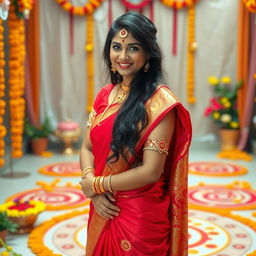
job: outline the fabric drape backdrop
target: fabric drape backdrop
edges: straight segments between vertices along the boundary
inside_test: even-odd
[[[192,118],[194,138],[203,136],[216,130],[215,126],[211,120],[203,116],[204,109],[213,95],[213,91],[207,81],[208,77],[213,75],[218,77],[229,76],[235,81],[236,77],[237,40],[238,0],[215,0],[199,1],[196,5],[196,39],[198,46],[195,57],[195,94],[198,101],[193,105],[189,105],[186,101],[187,41],[187,10],[178,10],[178,29],[177,56],[173,56],[171,52],[172,40],[172,34],[173,10],[154,0],[154,21],[158,29],[158,41],[164,56],[164,65],[166,82],[169,86],[178,96],[189,110]],[[86,35],[86,17],[74,16],[74,56],[69,54],[69,15],[53,0],[40,1],[41,61],[41,86],[40,105],[41,119],[47,116],[51,119],[54,128],[59,121],[71,119],[84,125],[87,118],[86,107],[86,54],[84,50]],[[108,29],[108,1],[105,1],[94,14],[94,70],[95,92],[107,83],[105,69],[102,59],[102,51]],[[119,1],[112,1],[113,19],[124,13],[125,9]],[[72,0],[73,5],[84,5],[88,0]],[[149,11],[148,7],[142,12],[149,17]]]

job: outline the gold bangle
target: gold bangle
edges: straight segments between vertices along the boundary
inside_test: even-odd
[[[105,193],[106,192],[104,188],[104,178],[106,177],[102,176],[101,176],[99,180],[99,186],[101,193]]]
[[[111,185],[111,180],[112,174],[108,176],[108,188],[109,192],[113,193],[113,191]]]
[[[95,186],[96,178],[98,177],[94,177],[93,179],[92,186],[92,190],[93,190],[96,195],[97,193]]]
[[[95,189],[97,194],[101,194],[99,183],[101,176],[97,176],[95,183]]]
[[[86,175],[90,173],[95,173],[90,169],[83,171],[82,172],[81,178],[85,178]]]

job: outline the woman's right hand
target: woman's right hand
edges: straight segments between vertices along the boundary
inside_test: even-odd
[[[109,219],[113,219],[114,217],[119,215],[120,209],[112,203],[116,201],[115,200],[112,194],[108,192],[105,194],[98,194],[92,197],[91,200],[97,213],[104,218]]]

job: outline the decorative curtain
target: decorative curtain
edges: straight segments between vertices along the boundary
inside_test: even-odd
[[[236,80],[237,36],[238,1],[230,0],[209,0],[198,2],[196,6],[196,38],[198,46],[195,58],[195,75],[196,87],[195,95],[198,101],[191,107],[187,102],[187,83],[186,79],[187,67],[187,10],[178,11],[178,22],[177,55],[173,56],[170,51],[170,43],[172,39],[172,10],[163,5],[160,1],[154,1],[154,21],[158,31],[158,41],[164,55],[163,64],[165,72],[165,80],[169,87],[174,91],[189,110],[192,118],[194,134],[194,138],[215,132],[213,122],[203,116],[204,110],[213,94],[212,88],[208,84],[208,77],[213,75],[218,77],[229,76]],[[54,128],[59,121],[71,119],[84,125],[87,118],[86,107],[86,54],[84,50],[86,31],[85,17],[74,17],[74,53],[71,57],[69,50],[69,14],[60,7],[55,0],[47,1],[38,1],[40,5],[40,32],[41,72],[40,109],[41,119],[47,116],[51,119]],[[102,57],[103,48],[108,28],[108,19],[109,1],[104,1],[94,14],[94,77],[95,93],[108,82]],[[113,20],[125,12],[124,6],[118,1],[112,1],[112,16]],[[85,0],[72,0],[73,5],[84,5]],[[150,7],[145,7],[142,13],[150,18]]]

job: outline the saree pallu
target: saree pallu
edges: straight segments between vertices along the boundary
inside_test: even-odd
[[[142,155],[143,146],[150,133],[171,110],[175,110],[176,114],[175,128],[171,142],[163,173],[159,181],[147,185],[140,188],[127,191],[119,191],[115,193],[116,204],[120,209],[120,215],[111,220],[107,220],[98,215],[91,204],[88,228],[86,251],[86,256],[144,256],[148,255],[157,256],[186,256],[188,239],[187,234],[187,168],[188,150],[191,139],[191,126],[189,114],[166,86],[160,86],[146,103],[145,105],[149,118],[149,122],[147,126],[144,130],[136,147],[136,152]],[[94,104],[94,108],[97,114],[92,126],[90,135],[92,143],[92,152],[94,156],[94,163],[96,176],[101,175],[106,176],[110,174],[115,174],[127,171],[132,164],[134,159],[130,158],[129,165],[121,158],[113,164],[105,163],[110,153],[110,146],[113,126],[117,112],[120,106],[116,104],[111,105],[108,110],[104,115],[104,120],[101,116],[107,105],[109,95],[114,85],[108,85],[101,90],[96,99]]]

